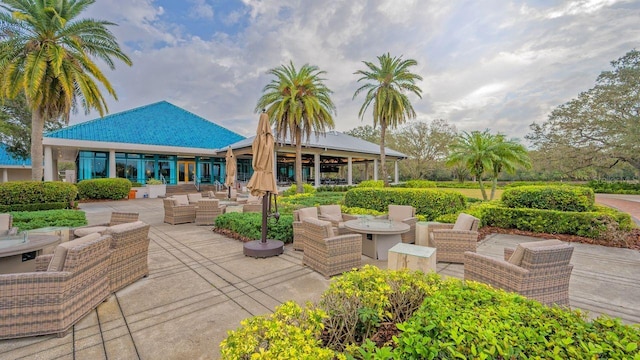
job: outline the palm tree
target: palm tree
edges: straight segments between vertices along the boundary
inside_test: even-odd
[[[302,145],[303,139],[308,140],[312,133],[324,134],[327,128],[332,129],[334,125],[333,116],[336,112],[335,106],[330,98],[331,90],[325,85],[323,76],[326,72],[322,71],[316,66],[305,64],[298,71],[291,61],[288,66],[284,65],[269,70],[268,74],[275,76],[263,89],[263,94],[257,102],[256,112],[266,109],[272,124],[276,124],[276,134],[279,139],[285,139],[290,136],[292,143],[296,147],[295,168],[295,177],[298,194],[303,192],[302,171]]]
[[[388,127],[395,128],[409,119],[416,118],[416,113],[404,91],[412,92],[421,98],[421,89],[415,85],[416,80],[422,80],[421,76],[410,72],[409,68],[418,64],[414,59],[402,60],[402,56],[398,57],[391,57],[389,53],[378,56],[379,65],[367,61],[363,61],[368,70],[359,70],[354,73],[363,76],[357,80],[368,82],[357,89],[353,96],[354,100],[361,91],[366,91],[364,102],[359,112],[359,116],[362,120],[369,106],[373,103],[373,118],[374,128],[380,124],[380,147],[381,173],[385,186],[389,186],[385,164],[385,135]]]
[[[492,175],[492,182],[491,195],[490,199],[494,198],[499,174],[503,171],[510,173],[514,173],[519,165],[527,169],[531,167],[531,163],[527,149],[515,140],[507,140],[504,135],[498,134],[494,136],[493,152],[496,156],[494,157],[491,171]]]
[[[131,66],[131,61],[121,50],[114,36],[107,28],[114,23],[97,20],[76,18],[95,0],[1,0],[0,7],[6,11],[0,13],[0,99],[14,98],[20,93],[24,93],[32,113],[31,148],[32,180],[42,180],[43,147],[42,142],[44,123],[61,117],[68,123],[70,111],[76,109],[79,101],[87,114],[93,108],[102,116],[109,111],[107,105],[98,84],[117,100],[115,92],[109,82],[93,60],[97,58],[105,62],[111,69],[115,68],[113,58],[118,59]]]
[[[484,200],[487,200],[487,196],[483,182],[483,176],[486,171],[492,170],[496,155],[494,151],[495,140],[488,130],[482,132],[478,131],[467,132],[463,132],[450,147],[450,152],[446,162],[450,166],[461,164],[465,166],[470,172],[473,177],[477,179]]]

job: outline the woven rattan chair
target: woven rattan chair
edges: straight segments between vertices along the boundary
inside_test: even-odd
[[[410,230],[402,234],[401,237],[403,243],[415,243],[416,224],[417,222],[416,212],[414,207],[405,205],[388,205],[388,215],[381,217],[391,220],[395,221],[402,222],[410,226]]]
[[[220,205],[218,199],[202,199],[198,201],[197,205],[195,221],[196,225],[215,225],[215,219],[220,215],[224,213],[227,205]]]
[[[340,205],[320,205],[318,208],[319,212],[318,219],[331,222],[334,228],[338,229],[338,235],[350,234],[354,233],[348,229],[344,226],[344,222],[351,220],[357,219],[357,217],[353,215],[347,214],[342,214]]]
[[[150,225],[140,221],[116,225],[108,228],[105,232],[106,235],[110,235],[112,238],[110,246],[111,254],[109,261],[109,269],[110,291],[115,292],[149,274],[148,265],[148,249],[150,240],[148,236]]]
[[[504,290],[518,293],[526,297],[534,299],[548,306],[555,304],[562,306],[569,306],[569,283],[573,265],[569,264],[573,251],[573,247],[558,240],[548,240],[519,244],[516,249],[504,249],[505,260],[499,260],[483,255],[470,252],[465,252],[464,276],[465,280],[479,281]]]
[[[164,222],[174,225],[178,224],[187,223],[192,223],[195,221],[196,213],[196,205],[190,204],[178,204],[174,198],[167,198],[163,199],[164,213]]]
[[[362,248],[362,236],[359,234],[351,234],[334,236],[334,230],[330,222],[311,218],[307,218],[303,220],[303,226],[305,230],[305,239],[303,260],[303,264],[312,268],[324,276],[328,277],[339,274],[361,266]]]
[[[134,222],[139,220],[139,214],[134,212],[112,212],[111,217],[109,222],[79,227],[74,230],[74,237],[82,237],[92,233],[98,232],[101,233],[105,231],[108,227],[125,223],[129,223]]]
[[[316,207],[308,207],[299,209],[293,212],[293,224],[292,222],[294,236],[293,241],[293,246],[294,250],[304,250],[305,236],[305,232],[302,221],[307,218],[318,219],[318,213]]]
[[[465,258],[463,254],[467,251],[476,252],[478,234],[478,230],[479,219],[467,214],[461,213],[458,217],[455,224],[429,224],[428,232],[431,246],[436,248],[436,258],[438,262],[464,263]]]
[[[77,322],[99,305],[110,295],[108,272],[111,236],[94,233],[85,237],[62,243],[56,249],[55,254],[36,257],[36,272],[26,273],[0,274],[0,339],[23,337],[48,334],[55,334],[62,336]]]
[[[190,204],[197,204],[199,200],[201,200],[203,197],[201,193],[189,193],[187,195],[189,203]]]

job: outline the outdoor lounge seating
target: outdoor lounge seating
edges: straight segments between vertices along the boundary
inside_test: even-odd
[[[188,198],[184,195],[176,195],[169,198],[163,199],[164,213],[164,222],[174,225],[185,223],[192,223],[195,221],[196,213],[196,205],[188,203]]]
[[[262,198],[261,196],[257,196],[249,195],[249,196],[246,200],[242,202],[243,204],[243,212],[262,212]]]
[[[344,227],[344,222],[357,219],[357,217],[353,215],[347,214],[342,214],[340,205],[321,205],[317,208],[319,209],[318,219],[331,222],[334,228],[338,229],[338,235],[353,233],[351,231]]]
[[[312,268],[324,276],[328,277],[339,274],[361,266],[362,247],[362,238],[360,234],[351,234],[335,236],[333,228],[330,222],[306,217],[303,221],[303,226],[305,230],[305,239],[303,260],[303,264]]]
[[[294,236],[293,241],[293,246],[294,250],[304,250],[305,234],[303,224],[303,219],[309,218],[318,219],[318,211],[316,207],[308,207],[297,210],[293,212],[293,224],[292,222]]]
[[[115,292],[149,274],[148,265],[149,231],[150,225],[141,221],[137,221],[132,223],[126,223],[112,226],[107,229],[104,234],[111,236],[109,266],[109,271],[110,291]]]
[[[0,214],[0,236],[6,236],[13,235],[17,234],[19,228],[13,227],[13,218],[11,214]]]
[[[226,205],[220,205],[218,199],[200,199],[197,204],[195,221],[196,225],[214,225],[217,217],[225,212]]]
[[[58,245],[54,254],[39,256],[36,260],[36,272],[19,273],[0,275],[0,331],[0,339],[22,337],[47,334],[56,334],[62,336],[78,321],[104,301],[110,295],[108,270],[110,253],[109,249],[111,236],[94,233],[87,236]]]
[[[569,306],[569,286],[570,278],[573,267],[570,263],[573,251],[573,247],[559,240],[547,240],[519,244],[515,249],[504,249],[504,261],[471,252],[465,252],[464,279],[482,282],[507,291],[511,291],[536,300],[548,306],[555,304],[562,306]]]
[[[231,191],[231,195],[229,198],[229,191],[230,190],[226,189],[223,191],[219,191],[214,193],[214,197],[220,200],[225,200],[236,201],[237,197],[237,192],[236,190],[232,188]]]
[[[103,223],[80,227],[74,229],[74,237],[82,237],[92,233],[101,233],[105,231],[108,227],[120,224],[134,222],[139,220],[139,214],[134,212],[112,212],[110,220],[108,223]]]
[[[411,206],[403,205],[388,205],[388,214],[382,218],[386,218],[395,221],[402,222],[410,226],[410,230],[406,232],[401,235],[402,241],[404,243],[415,243],[415,237],[417,218],[415,215],[415,208]]]
[[[429,240],[429,244],[437,249],[436,256],[437,262],[441,262],[464,263],[466,251],[476,252],[478,236],[478,230],[479,219],[467,214],[460,213],[455,224],[443,224],[437,223],[429,224],[428,232]]]
[[[197,204],[199,200],[201,200],[203,197],[201,193],[188,193],[187,196],[189,203],[190,204]]]

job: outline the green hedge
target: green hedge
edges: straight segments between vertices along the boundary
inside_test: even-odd
[[[132,184],[130,180],[122,178],[106,178],[102,179],[96,179],[82,180],[77,185],[80,199],[105,199],[120,200],[128,197],[128,193],[132,186]]]
[[[388,204],[404,205],[408,205],[412,206],[416,209],[416,213],[424,216],[425,221],[430,221],[441,215],[460,211],[466,207],[466,199],[461,193],[430,189],[381,188],[357,188],[348,191],[345,196],[344,204],[348,207],[355,207],[371,209],[382,212],[388,212]]]
[[[475,205],[463,211],[481,219],[481,226],[491,226],[543,233],[575,235],[597,239],[607,239],[608,231],[613,230],[627,231],[633,228],[634,224],[629,214],[605,207],[595,206],[596,211],[584,212],[570,212],[551,210],[516,208],[510,208],[503,206],[498,202],[492,202]],[[450,222],[453,217],[439,217],[438,221]]]
[[[384,181],[382,180],[365,180],[360,182],[357,186],[357,187],[362,188],[383,188],[384,186]]]
[[[294,184],[279,194],[280,196],[285,197],[295,195],[297,194],[297,186]],[[303,184],[303,193],[306,194],[313,194],[317,191],[315,187],[309,184]]]
[[[28,211],[20,212],[12,212],[13,220],[13,225],[19,228],[20,231],[35,229],[46,227],[75,227],[87,225],[87,222],[85,212],[76,210],[48,210],[46,211],[40,211],[32,212]]]
[[[73,207],[73,202],[77,196],[78,190],[74,184],[62,182],[19,181],[0,183],[0,212],[19,211],[30,211],[54,209],[63,209]]]
[[[526,208],[552,210],[581,212],[592,210],[595,202],[595,196],[593,190],[585,187],[569,186],[537,186],[522,186],[505,189],[502,195],[501,199],[504,205],[511,208]]]
[[[595,181],[589,181],[587,186],[593,189],[597,193],[620,194],[640,194],[640,183],[617,182]]]
[[[403,187],[408,188],[436,188],[436,182],[432,181],[424,180],[410,180],[405,182]]]
[[[215,225],[218,228],[227,229],[247,238],[256,240],[261,239],[262,213],[246,213],[232,212],[220,215],[216,218]],[[267,238],[282,241],[290,244],[293,240],[293,229],[292,225],[293,219],[293,215],[280,215],[280,219],[276,222],[272,219],[268,219],[268,227]]]

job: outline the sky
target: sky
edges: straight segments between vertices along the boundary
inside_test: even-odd
[[[417,113],[417,121],[445,120],[461,131],[486,130],[521,139],[528,133],[530,123],[544,122],[553,109],[592,87],[600,72],[611,69],[610,63],[640,45],[640,1],[611,0],[537,1],[477,0],[324,0],[99,0],[87,9],[84,16],[114,22],[119,26],[109,27],[133,62],[133,67],[117,62],[115,71],[101,65],[117,94],[117,101],[106,95],[110,114],[165,100],[247,137],[255,133],[258,117],[254,110],[263,89],[273,78],[266,71],[292,61],[298,67],[307,63],[325,71],[325,84],[333,91],[332,99],[336,106],[335,129],[342,131],[373,124],[370,110],[361,119],[358,114],[364,98],[362,94],[353,99],[354,92],[361,84],[354,72],[365,68],[363,61],[377,62],[377,57],[385,53],[418,61],[411,70],[424,78],[416,84],[422,89],[422,98],[413,95],[409,97]],[[86,115],[82,112],[71,117],[72,123],[98,118],[97,111]]]

